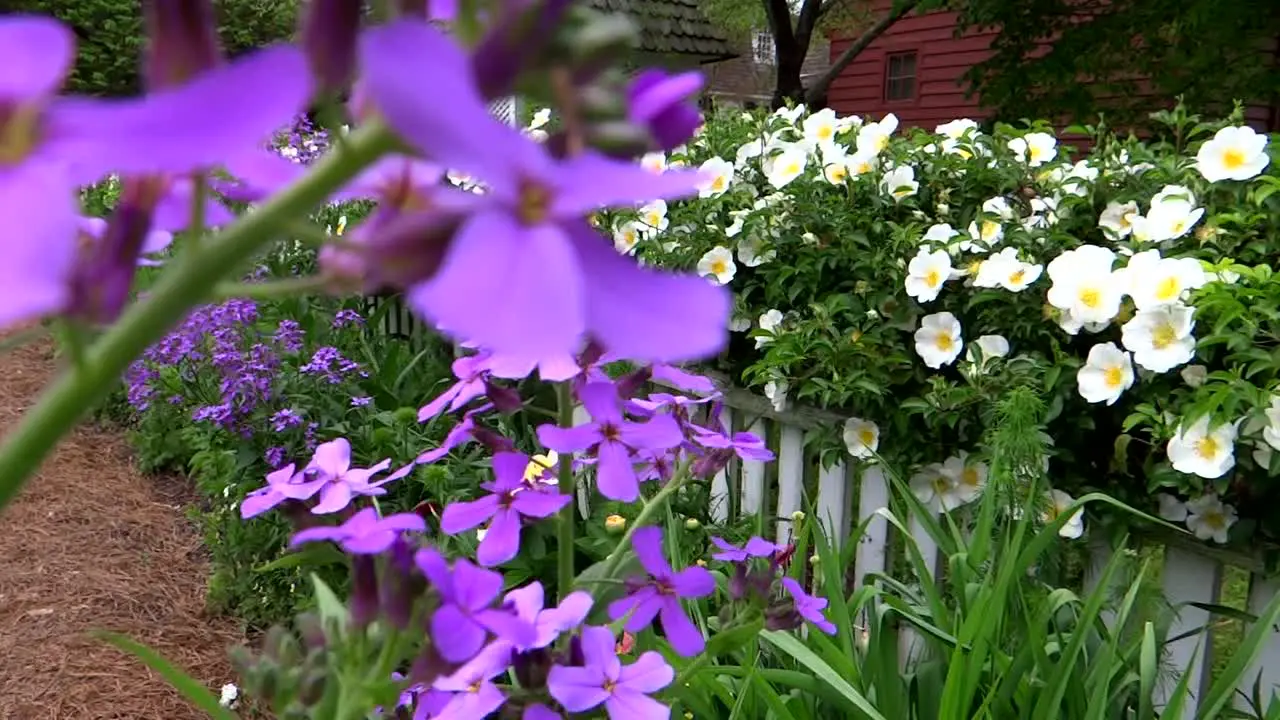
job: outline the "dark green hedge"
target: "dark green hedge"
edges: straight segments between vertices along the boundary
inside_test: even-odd
[[[30,12],[54,15],[75,29],[78,39],[78,59],[68,87],[76,93],[114,96],[134,94],[140,90],[139,60],[143,45],[141,3],[136,0],[0,0],[0,13]],[[231,55],[289,37],[294,33],[297,0],[217,0],[215,4],[223,46]]]

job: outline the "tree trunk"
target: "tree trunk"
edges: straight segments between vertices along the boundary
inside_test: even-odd
[[[856,39],[831,65],[828,69],[811,84],[805,93],[805,103],[811,107],[820,102],[825,107],[830,85],[855,58],[895,23],[919,5],[921,0],[907,0],[899,4]]]
[[[801,75],[804,58],[806,52],[793,45],[785,54],[780,52],[776,56],[775,71],[776,75],[774,93],[772,99],[772,106],[775,110],[785,105],[788,100],[797,103],[803,103],[805,99],[805,89],[802,82]]]

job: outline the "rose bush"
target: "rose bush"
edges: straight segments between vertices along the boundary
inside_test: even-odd
[[[1151,509],[1158,507],[1206,540],[1271,534],[1280,434],[1280,288],[1271,269],[1280,249],[1280,172],[1270,158],[1278,146],[1232,118],[1207,123],[1181,109],[1157,114],[1169,137],[1145,141],[1087,127],[1089,152],[1072,152],[1043,122],[1021,129],[998,123],[990,133],[965,118],[928,130],[900,130],[893,115],[877,120],[784,108],[772,114],[718,114],[686,146],[644,158],[648,168],[698,167],[707,174],[697,198],[598,217],[621,251],[658,266],[691,269],[735,290],[734,338],[718,364],[740,382],[760,389],[780,407],[792,401],[847,411],[850,422],[814,437],[828,462],[843,454],[914,468],[920,496],[948,508],[974,499],[989,462],[974,451],[990,424],[992,402],[1016,384],[1033,381],[1049,401],[1050,470],[1056,486],[1072,495],[1096,488]]]

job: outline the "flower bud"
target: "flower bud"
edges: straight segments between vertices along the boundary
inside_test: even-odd
[[[687,530],[696,530],[700,528],[701,524],[697,518],[690,517],[686,519],[684,525]]]
[[[605,527],[607,531],[613,534],[617,534],[623,532],[627,525],[627,519],[621,515],[613,514],[607,517],[605,521]]]
[[[144,17],[147,41],[143,67],[147,85],[152,90],[183,84],[195,76],[217,65],[222,60],[212,0],[148,0],[144,5]]]
[[[804,512],[798,510],[791,513],[791,521],[798,524],[804,521],[806,516]]]
[[[303,15],[299,32],[301,46],[306,55],[313,74],[321,91],[337,92],[349,87],[355,75],[357,62],[357,42],[362,12],[360,0],[310,0],[308,8]]]
[[[300,614],[295,622],[298,632],[301,637],[303,645],[308,651],[321,650],[327,646],[327,638],[324,632],[323,624],[319,616],[312,612]]]
[[[301,659],[299,644],[295,636],[284,627],[276,625],[269,629],[264,639],[263,645],[265,657],[277,664],[284,667],[291,667]]]
[[[810,556],[809,561],[809,565],[816,567],[820,565],[821,559],[819,555],[815,554]]]
[[[379,592],[375,557],[367,555],[353,555],[352,559],[352,585],[350,599],[350,611],[352,620],[356,627],[365,627],[379,616]]]
[[[513,414],[523,408],[523,400],[517,390],[495,384],[486,377],[483,381],[486,396],[501,414]]]
[[[701,73],[689,72],[669,76],[662,70],[650,69],[641,72],[633,79],[628,89],[629,115],[632,123],[647,128],[658,147],[664,150],[670,150],[688,141],[702,121],[700,113],[695,105],[688,101],[700,90],[703,84]]]
[[[545,647],[527,652],[517,653],[513,659],[513,668],[521,688],[535,691],[546,687],[546,683],[552,664],[552,659],[549,652]]]
[[[318,668],[304,675],[298,689],[297,700],[303,705],[309,707],[316,705],[323,698],[327,677],[323,668]]]
[[[436,274],[463,219],[459,213],[428,211],[400,214],[370,228],[363,243],[368,273],[367,281],[375,285],[405,288],[430,279]],[[367,222],[361,225],[361,230],[371,223]]]

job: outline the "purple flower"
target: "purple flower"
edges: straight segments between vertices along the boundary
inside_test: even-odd
[[[347,374],[360,369],[358,364],[344,357],[336,347],[326,346],[317,349],[308,363],[299,368],[300,373],[322,376],[329,384],[339,384]]]
[[[292,409],[287,408],[281,410],[274,414],[271,418],[272,427],[275,432],[281,432],[290,428],[296,427],[302,424],[303,418]]]
[[[719,395],[718,391],[715,385],[709,378],[691,373],[672,365],[666,364],[656,364],[651,367],[653,380],[662,382],[688,392],[707,395]]]
[[[457,559],[451,569],[443,556],[433,548],[424,548],[415,555],[415,562],[439,594],[441,603],[431,618],[431,634],[437,650],[444,659],[453,662],[462,662],[474,657],[484,644],[489,633],[515,646],[530,645],[536,638],[536,629],[509,610],[491,607],[503,588],[502,574],[480,568],[465,559]]]
[[[713,397],[692,398],[686,396],[667,393],[654,393],[645,398],[634,398],[626,400],[626,409],[634,414],[646,416],[652,416],[668,408],[686,408],[707,403],[713,400]]]
[[[270,468],[279,468],[283,463],[286,451],[284,447],[277,446],[266,449],[264,456],[264,460]]]
[[[704,568],[695,566],[676,573],[665,558],[662,550],[663,534],[661,528],[650,526],[635,530],[632,539],[632,546],[641,564],[651,577],[637,582],[629,582],[631,593],[611,603],[608,609],[610,618],[615,621],[629,615],[625,627],[629,632],[638,632],[649,626],[656,616],[660,616],[663,632],[674,649],[683,656],[692,657],[702,652],[706,645],[702,634],[685,613],[679,599],[704,597],[715,591],[714,577]]]
[[[304,473],[313,472],[318,476],[314,482],[319,483],[319,502],[311,511],[316,514],[332,513],[344,509],[356,495],[380,495],[386,492],[381,486],[406,475],[412,470],[413,464],[400,469],[376,483],[370,483],[369,478],[391,466],[388,458],[369,468],[351,468],[351,444],[343,437],[318,446]]]
[[[351,407],[364,407],[370,405],[372,402],[372,398],[368,396],[356,396],[351,398],[350,403]]]
[[[526,646],[518,646],[516,650],[525,651],[546,647],[554,642],[561,634],[578,626],[584,621],[594,602],[590,594],[583,591],[574,592],[565,597],[558,606],[544,609],[544,587],[536,581],[525,586],[508,592],[504,599],[507,604],[513,607],[519,619],[536,627],[536,636],[534,641]]]
[[[442,458],[455,448],[474,439],[474,433],[477,427],[475,417],[484,412],[493,409],[493,405],[487,403],[463,415],[462,420],[452,428],[437,448],[423,452],[416,460],[416,464],[428,464],[433,463]]]
[[[488,373],[488,357],[485,353],[457,358],[452,365],[452,371],[458,381],[429,403],[420,409],[418,415],[418,422],[425,422],[445,411],[454,412],[472,400],[484,394],[486,389],[484,380]]]
[[[305,543],[328,540],[338,543],[343,549],[352,554],[379,554],[387,551],[402,532],[425,532],[426,526],[422,517],[412,513],[402,513],[380,518],[375,508],[369,507],[359,511],[339,526],[323,526],[304,529],[295,534],[291,540],[290,547],[295,548]]]
[[[750,432],[739,432],[729,436],[721,432],[698,426],[691,426],[692,438],[696,443],[706,448],[730,450],[740,458],[746,460],[765,462],[772,461],[775,453],[769,450],[762,439]]]
[[[524,473],[530,462],[529,457],[521,453],[499,453],[492,458],[495,481],[480,486],[492,493],[476,501],[450,503],[444,510],[441,520],[441,532],[453,535],[489,522],[486,533],[478,546],[477,559],[483,566],[490,567],[509,561],[518,554],[522,517],[543,518],[553,515],[573,499],[553,489],[528,489],[523,480]]]
[[[584,667],[553,666],[548,677],[548,692],[570,713],[584,712],[603,704],[610,720],[666,720],[670,714],[670,708],[647,696],[668,686],[674,680],[674,671],[658,652],[645,652],[631,665],[623,666],[615,652],[615,639],[608,627],[588,627],[582,631],[581,644],[585,663]]]
[[[703,84],[703,78],[699,72],[687,72],[672,76],[659,69],[648,69],[639,73],[632,81],[628,89],[629,105],[629,116],[632,122],[647,128],[661,149],[670,150],[687,141],[701,123],[701,116],[696,106],[686,101],[699,92]]]
[[[438,678],[433,682],[433,689],[452,693],[448,702],[435,717],[462,720],[474,720],[489,716],[505,703],[506,696],[491,682],[493,678],[506,672],[510,665],[512,651],[510,645],[496,642],[487,646],[451,675]]]
[[[822,611],[827,607],[829,600],[808,595],[797,581],[789,577],[784,577],[780,580],[784,588],[793,598],[795,609],[799,616],[813,624],[827,634],[834,635],[837,630],[836,626],[826,618]]]
[[[407,296],[415,309],[449,332],[497,351],[542,358],[574,351],[588,334],[616,353],[636,359],[677,360],[699,358],[718,352],[724,345],[729,308],[728,293],[698,277],[663,274],[641,268],[620,254],[582,219],[599,208],[690,194],[699,182],[697,173],[655,173],[589,151],[564,160],[553,158],[545,148],[493,117],[475,87],[469,58],[453,41],[425,22],[405,19],[365,32],[361,53],[368,93],[380,113],[406,140],[443,165],[483,180],[489,190],[481,196],[446,187],[435,191],[436,214],[450,213],[458,217],[458,230],[448,241],[437,270],[410,287]]]
[[[548,424],[538,427],[537,432],[541,445],[559,452],[574,452],[593,449],[598,460],[597,480],[600,492],[607,498],[624,502],[634,502],[639,496],[639,483],[630,454],[631,450],[665,450],[678,446],[685,438],[675,418],[664,415],[655,416],[644,424],[625,420],[616,386],[607,382],[593,382],[585,385],[579,392],[579,398],[592,417],[592,422],[570,428],[563,428]]]
[[[290,319],[285,319],[280,321],[273,337],[274,341],[286,352],[295,353],[302,349],[303,343],[303,331],[299,323]]]
[[[357,311],[349,309],[344,309],[336,313],[331,326],[336,329],[352,325],[359,327],[364,325],[365,320]]]
[[[711,542],[723,551],[712,555],[712,559],[724,562],[742,563],[752,558],[760,558],[771,557],[783,548],[758,536],[752,536],[741,549],[718,537],[711,537]]]

